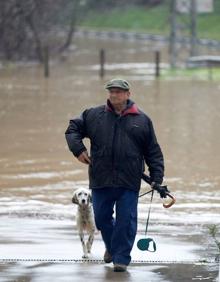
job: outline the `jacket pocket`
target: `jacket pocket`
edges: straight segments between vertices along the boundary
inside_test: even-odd
[[[142,173],[143,167],[143,160],[140,156],[136,154],[131,152],[127,152],[126,155],[125,170],[126,168],[127,173],[128,173],[135,178],[140,178]]]
[[[93,153],[91,157],[91,164],[89,168],[89,173],[92,178],[92,180],[96,187],[97,186],[104,186],[112,182],[109,179],[110,175],[111,163],[110,159],[105,153],[105,148]]]

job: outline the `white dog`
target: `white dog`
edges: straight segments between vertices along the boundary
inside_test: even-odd
[[[79,188],[74,192],[72,200],[73,203],[78,205],[76,217],[76,222],[79,234],[83,249],[83,258],[88,258],[88,254],[91,252],[91,248],[93,243],[95,230],[94,216],[91,201],[91,192],[87,189],[83,188]],[[85,237],[84,239],[85,232],[86,230],[89,236],[87,242],[85,242]]]

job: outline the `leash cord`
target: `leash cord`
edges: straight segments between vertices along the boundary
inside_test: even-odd
[[[151,197],[150,204],[148,212],[148,216],[146,224],[145,235],[146,237],[147,233],[148,227],[150,215],[151,209],[151,205],[153,200],[154,190],[153,189],[149,192],[151,192]]]
[[[154,189],[151,190],[140,195],[139,194],[139,198],[143,196],[152,192],[153,190]]]

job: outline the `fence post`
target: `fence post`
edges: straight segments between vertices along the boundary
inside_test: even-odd
[[[47,44],[44,48],[44,74],[45,78],[48,78],[50,74],[49,63],[49,48]]]
[[[209,62],[207,63],[208,67],[208,77],[211,82],[213,78],[212,66],[212,62]]]
[[[103,78],[105,74],[105,68],[104,70],[105,60],[105,50],[103,49],[101,49],[99,54],[100,60],[100,74],[99,72],[100,78]]]
[[[156,78],[160,76],[160,53],[161,52],[157,51],[155,53],[155,76]]]

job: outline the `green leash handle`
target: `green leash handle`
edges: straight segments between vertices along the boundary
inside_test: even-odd
[[[138,239],[137,245],[138,249],[142,250],[143,251],[155,252],[156,250],[156,245],[155,241],[151,238],[144,238],[139,240]],[[147,234],[149,222],[151,209],[151,205],[153,200],[154,190],[152,190],[151,193],[151,197],[150,204],[148,212],[148,216],[146,224],[145,235],[146,236]],[[153,250],[149,249],[150,247],[150,243],[152,242],[153,244]]]
[[[146,238],[138,240],[137,245],[138,249],[140,249],[142,251],[155,252],[156,250],[156,245],[155,241],[151,238]],[[149,249],[150,248],[150,244],[152,241],[152,244],[153,250]]]

